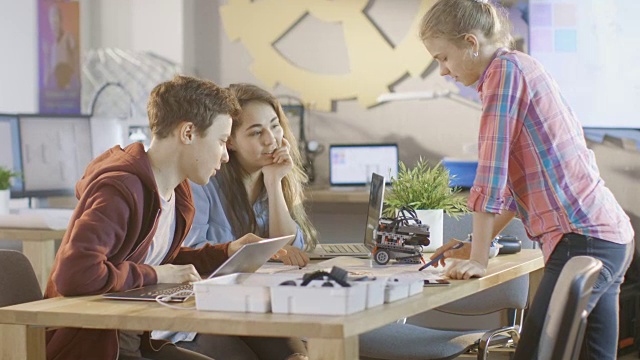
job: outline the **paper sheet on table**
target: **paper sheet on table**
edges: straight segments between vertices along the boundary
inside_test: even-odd
[[[9,228],[51,229],[56,230],[63,230],[67,228],[70,219],[73,212],[73,209],[12,209],[10,214],[0,215],[0,227]]]
[[[435,268],[431,267],[419,272],[420,264],[398,264],[378,265],[369,259],[363,259],[351,257],[337,257],[316,263],[312,263],[301,269],[295,266],[284,265],[280,263],[268,263],[263,266],[257,271],[263,273],[292,273],[301,275],[306,273],[320,270],[329,271],[333,266],[337,266],[348,271],[351,276],[384,276],[402,278],[435,279],[442,278],[444,273],[442,268]]]

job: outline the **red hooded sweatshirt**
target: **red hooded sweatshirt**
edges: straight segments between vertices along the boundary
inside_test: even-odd
[[[76,196],[79,200],[57,254],[45,293],[45,298],[64,296],[92,295],[125,290],[158,283],[156,274],[152,267],[143,263],[155,233],[161,209],[161,202],[149,160],[142,144],[136,143],[123,149],[117,146],[104,153],[89,164],[82,178],[76,185]],[[210,273],[228,258],[227,251],[228,243],[214,246],[208,245],[200,249],[180,247],[191,226],[195,212],[190,188],[186,180],[175,188],[176,204],[176,220],[175,235],[169,251],[161,264],[193,264],[200,273]],[[97,330],[74,328],[61,328],[47,332],[47,359],[97,359],[116,360],[119,348],[117,330]],[[149,346],[148,341],[143,340],[142,346]]]

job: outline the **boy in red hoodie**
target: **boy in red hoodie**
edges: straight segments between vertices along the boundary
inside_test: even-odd
[[[93,160],[76,186],[76,196],[79,200],[59,250],[46,288],[45,297],[89,295],[120,291],[158,283],[179,283],[200,280],[199,273],[210,273],[244,244],[260,240],[255,235],[249,234],[231,243],[195,249],[180,247],[192,224],[194,209],[188,179],[203,186],[228,158],[226,143],[231,131],[232,117],[240,110],[237,101],[230,92],[209,81],[178,75],[173,80],[162,83],[153,89],[148,102],[148,118],[153,137],[148,151],[139,142],[123,148],[116,146]],[[47,332],[47,359],[203,359],[207,357],[177,348],[173,344],[151,343],[146,334],[126,331],[62,328]]]

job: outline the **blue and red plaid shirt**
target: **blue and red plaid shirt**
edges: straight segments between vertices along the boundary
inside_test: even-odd
[[[483,105],[479,135],[479,162],[476,176],[468,202],[469,207],[475,212],[500,213],[504,208],[515,212],[523,222],[530,238],[541,243],[545,259],[549,257],[564,234],[572,232],[599,238],[616,243],[624,244],[632,241],[634,234],[629,219],[601,178],[593,152],[587,148],[581,125],[560,92],[556,83],[537,61],[524,53],[501,49],[484,72],[477,85]]]

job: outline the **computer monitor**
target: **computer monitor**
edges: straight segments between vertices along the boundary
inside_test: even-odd
[[[14,114],[0,114],[0,165],[18,173],[22,173],[20,145],[19,140],[19,133],[18,116]],[[13,197],[22,192],[22,186],[23,186],[21,178],[12,178],[10,191]]]
[[[38,197],[72,195],[75,193],[75,184],[82,176],[87,165],[92,159],[91,129],[89,116],[78,115],[31,115],[22,114],[18,116],[19,122],[19,137],[22,161],[23,187],[21,197]]]
[[[398,148],[397,144],[361,144],[337,145],[330,145],[329,154],[330,163],[329,167],[330,173],[330,186],[363,186],[367,184],[371,178],[371,174],[375,172],[384,176],[389,184],[390,177],[397,177],[398,167]]]

